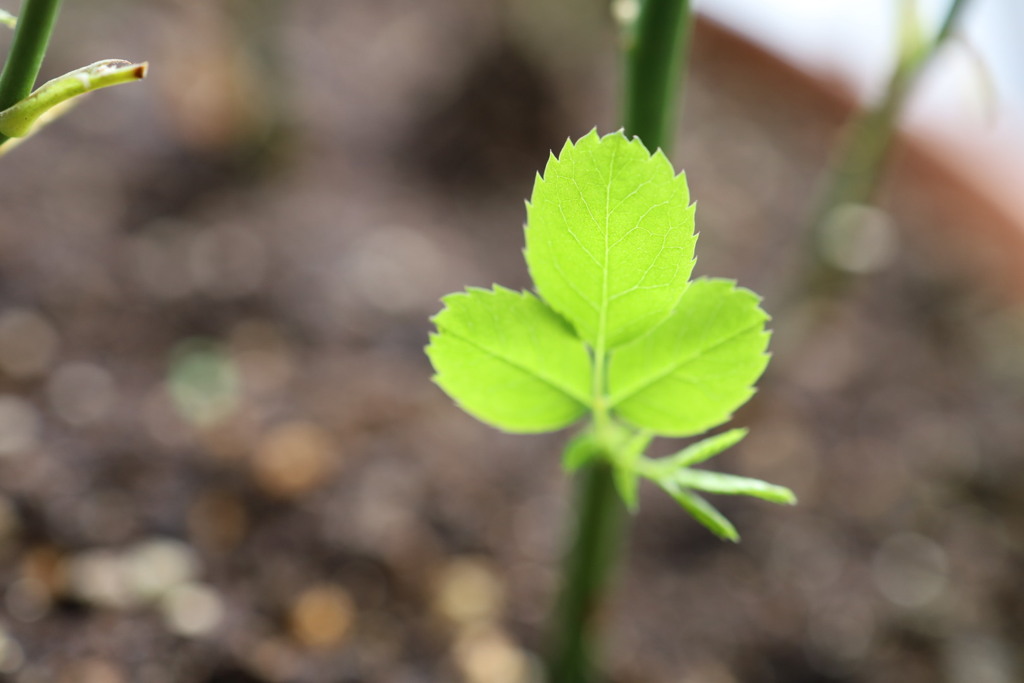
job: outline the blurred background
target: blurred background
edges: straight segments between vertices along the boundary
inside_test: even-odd
[[[617,130],[622,2],[514,0],[97,0],[66,4],[43,70],[47,78],[105,57],[151,61],[146,82],[99,93],[0,161],[0,680],[21,683],[526,683],[535,680],[571,490],[558,462],[564,436],[508,436],[472,421],[432,384],[423,348],[441,295],[470,285],[529,286],[521,249],[524,202],[549,150],[592,129]],[[1024,310],[1024,206],[1020,201],[1021,7],[1011,0],[977,0],[912,96],[874,205],[837,206],[824,233],[809,224],[845,121],[882,90],[896,52],[896,2],[703,0],[673,161],[687,171],[701,235],[697,274],[731,277],[761,293],[774,320],[774,359],[755,399],[736,418],[752,435],[714,467],[793,487],[801,505],[786,509],[751,500],[716,500],[745,537],[739,546],[718,541],[658,492],[645,489],[607,617],[606,660],[610,683],[1011,683],[1024,679]],[[802,274],[822,263],[842,284],[820,291]],[[934,24],[946,4],[924,2],[921,11]]]

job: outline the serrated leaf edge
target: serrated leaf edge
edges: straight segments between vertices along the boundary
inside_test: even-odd
[[[681,179],[686,190],[686,211],[691,217],[695,214],[696,206],[690,195],[685,171],[676,172],[671,162],[660,147],[652,153],[638,136],[626,137],[623,127],[601,137],[595,127],[575,142],[568,136],[557,156],[551,151],[543,171],[536,173],[530,199],[525,202],[527,214],[533,205],[532,199],[541,185],[549,181],[546,175],[552,163],[561,163],[563,157],[567,152],[576,151],[583,143],[595,140],[597,145],[608,139],[618,137],[625,141],[627,145],[635,146],[644,151],[649,160],[656,161],[668,168],[673,181]],[[672,314],[692,280],[688,280],[686,287],[681,290],[672,305],[667,307],[663,313],[653,313],[648,316],[652,319],[651,328],[639,334],[618,340],[611,344],[607,343],[607,339],[601,340],[598,345],[608,351],[632,342],[648,333],[655,328]],[[603,308],[596,306],[579,291],[571,279],[563,276],[563,280],[567,287],[575,292],[578,297],[595,309],[602,321],[598,326],[603,328],[603,322],[612,300],[608,299],[601,303]],[[549,307],[566,320],[584,342],[590,344],[571,321],[559,310],[549,303]],[[697,260],[695,253],[688,263],[690,275]],[[598,337],[607,337],[607,331],[599,328]],[[699,235],[694,228],[693,237],[695,248]],[[524,234],[529,231],[529,221],[523,224]],[[533,274],[529,260],[526,260],[532,280]],[[522,251],[525,260],[527,250],[525,245]],[[607,281],[608,272],[601,276]],[[544,300],[539,291],[537,296]]]
[[[771,330],[764,329],[771,317],[759,307],[757,308],[765,316],[757,322],[738,330],[709,346],[702,348],[697,352],[686,357],[678,359],[668,366],[669,370],[653,375],[647,380],[631,388],[628,392],[617,394],[609,391],[608,400],[609,407],[614,409],[619,404],[634,397],[653,385],[669,377],[682,367],[700,357],[715,350],[739,337],[760,327],[766,339],[766,348],[772,334]],[[751,294],[759,305],[762,298],[754,292],[748,289],[737,285],[735,280],[715,278],[700,278],[707,281],[722,281],[732,283],[733,291]],[[644,335],[631,341],[631,343],[638,343],[646,336],[656,333],[657,326]],[[771,357],[770,352],[765,351],[758,354],[767,360]],[[678,311],[672,311],[663,323]],[[752,396],[756,388],[751,386]]]
[[[438,331],[429,333],[429,342],[424,350],[429,355],[434,339],[444,332],[489,356],[532,377],[549,386],[579,404],[584,413],[590,408],[590,397],[586,392],[578,394],[570,387],[566,387],[551,381],[549,378],[538,375],[531,370],[500,355],[494,353],[467,336],[458,333],[440,323],[438,319],[450,308],[448,303],[451,299],[467,297],[473,292],[489,293],[508,293],[524,298],[532,298],[544,306],[564,324],[569,325],[559,314],[548,306],[541,298],[526,290],[514,290],[495,284],[490,289],[481,287],[468,287],[462,292],[457,292],[446,295],[441,300],[445,305],[442,310],[430,318]],[[440,373],[434,373],[431,380],[439,386],[438,378]],[[582,344],[570,326],[566,329]]]

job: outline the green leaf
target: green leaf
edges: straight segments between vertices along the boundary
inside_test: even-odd
[[[634,513],[638,509],[639,487],[639,476],[636,470],[632,468],[619,466],[613,470],[613,478],[616,489],[625,506],[629,512]]]
[[[614,450],[614,482],[617,490],[627,509],[631,512],[635,512],[638,507],[638,493],[640,472],[638,466],[643,457],[643,451],[650,443],[653,438],[652,434],[645,432],[640,432],[629,437],[628,441]]]
[[[0,23],[12,29],[16,27],[17,20],[16,16],[4,10],[0,10]]]
[[[592,430],[588,429],[570,439],[563,452],[562,465],[566,470],[571,472],[577,470],[602,456],[602,451],[593,434]]]
[[[680,300],[678,307],[671,317],[648,334],[611,353],[608,372],[609,402],[615,412],[633,424],[667,436],[689,436],[703,432],[728,420],[732,412],[752,397],[754,383],[765,369],[768,359],[766,351],[769,335],[764,328],[768,317],[759,307],[759,297],[748,290],[736,287],[733,281],[719,279],[702,279],[693,282]]]
[[[664,476],[676,470],[704,462],[737,444],[748,434],[747,428],[736,428],[698,441],[669,456],[651,462],[651,466]]]
[[[696,493],[682,488],[672,482],[665,482],[662,487],[685,509],[700,523],[720,538],[735,542],[739,542],[739,535],[732,523],[706,500]]]
[[[756,479],[702,470],[682,469],[672,474],[672,479],[682,487],[704,491],[710,493],[732,495],[745,495],[755,497],[772,502],[786,504],[795,504],[796,498],[792,491],[786,487],[775,485]]]
[[[474,288],[444,297],[445,308],[433,318],[439,332],[432,335],[426,351],[436,372],[435,381],[467,412],[484,422],[509,432],[532,433],[557,430],[571,424],[587,411],[590,399],[591,361],[585,346],[573,333],[566,322],[533,295],[495,286],[493,290]]]
[[[620,132],[600,138],[594,130],[574,144],[567,141],[557,158],[550,157],[543,175],[537,177],[527,211],[525,258],[538,293],[549,305],[573,324],[578,334],[595,349],[607,350],[647,332],[668,316],[687,287],[694,260],[694,215],[684,174],[676,175],[670,162],[660,150],[652,156],[638,139],[629,140]]]

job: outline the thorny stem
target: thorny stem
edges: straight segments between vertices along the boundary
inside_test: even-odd
[[[612,437],[612,419],[607,408],[604,387],[606,349],[602,346],[595,350],[594,397],[594,429],[601,454],[579,472],[576,505],[577,516],[564,566],[563,581],[553,620],[552,648],[547,662],[549,683],[592,683],[594,679],[593,651],[600,602],[614,566],[624,526],[624,507],[616,490],[612,463],[617,461],[615,450],[624,448],[623,441]],[[669,152],[675,121],[676,102],[689,35],[690,13],[688,0],[641,0],[640,9],[627,50],[627,75],[623,106],[626,135],[639,137],[648,149]]]
[[[832,173],[811,215],[809,233],[810,239],[817,239],[820,230],[837,208],[851,204],[864,204],[870,201],[880,182],[898,117],[912,87],[921,73],[942,46],[951,36],[969,0],[952,0],[940,28],[930,41],[918,49],[906,50],[894,69],[885,91],[880,100],[851,120],[846,136],[837,149],[832,166]],[[841,288],[846,279],[845,274],[821,260],[814,244],[808,248],[814,262],[804,284],[811,291],[831,292]],[[796,293],[802,297],[807,291]]]
[[[18,18],[13,39],[0,78],[0,110],[6,109],[29,95],[37,78],[61,5],[61,0],[25,0]],[[6,136],[0,135],[0,145],[7,140]]]

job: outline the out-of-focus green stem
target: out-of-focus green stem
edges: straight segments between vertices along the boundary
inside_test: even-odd
[[[956,26],[962,12],[968,3],[967,0],[953,0],[945,18],[935,39],[935,46],[937,47],[947,40],[951,35]]]
[[[61,0],[25,0],[22,6],[9,52],[0,77],[0,110],[7,109],[30,94],[38,75],[61,5]],[[0,145],[8,138],[0,135]]]
[[[253,70],[259,76],[259,91],[250,93],[251,104],[246,119],[241,121],[236,141],[239,151],[249,161],[269,161],[287,132],[288,105],[291,101],[285,55],[282,50],[284,21],[283,14],[288,6],[287,0],[232,0],[226,5],[236,39],[244,49],[247,62],[240,67]]]
[[[660,148],[668,154],[672,145],[677,100],[681,89],[683,67],[689,47],[691,16],[689,0],[639,0],[640,8],[626,51],[626,90],[624,100],[624,125],[627,136],[638,136],[651,151]]]
[[[919,46],[902,46],[901,56],[879,101],[856,116],[849,125],[846,135],[837,149],[831,167],[831,173],[811,215],[810,224],[812,239],[837,208],[850,204],[864,204],[870,201],[880,181],[897,123],[909,92],[923,70],[951,35],[969,0],[952,0],[940,28],[931,40]],[[842,279],[842,275],[821,262],[813,248],[817,274],[810,278],[813,285],[829,288],[825,280]]]

